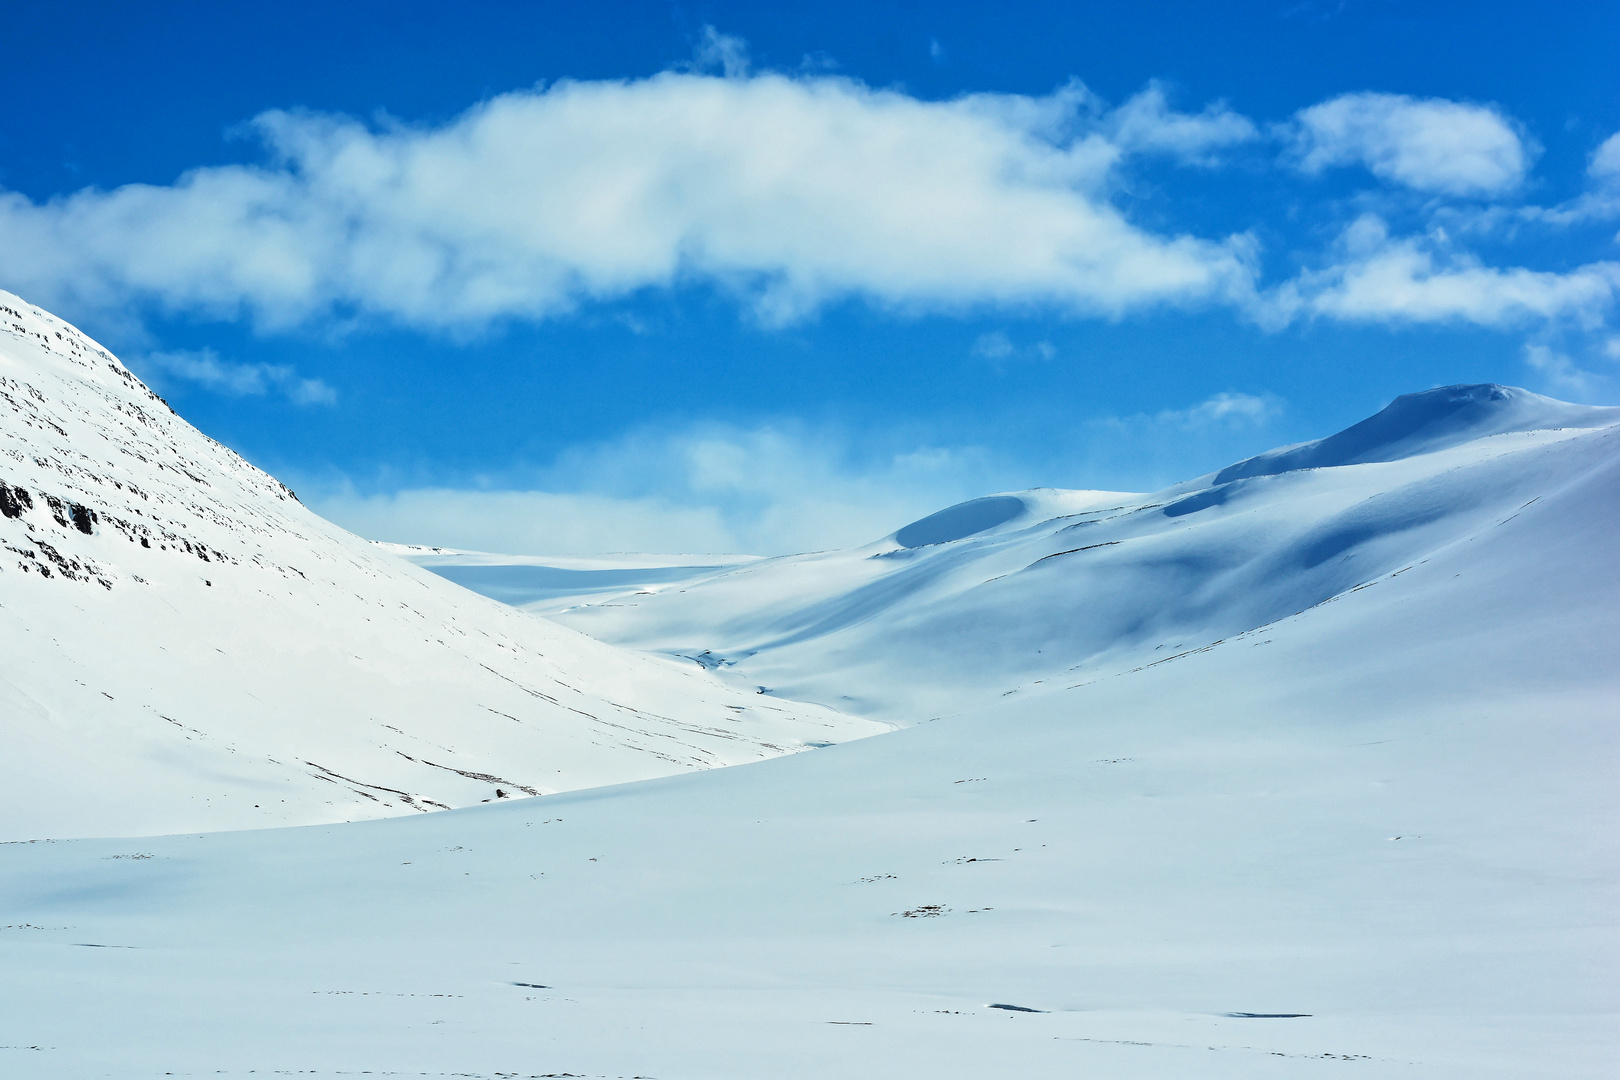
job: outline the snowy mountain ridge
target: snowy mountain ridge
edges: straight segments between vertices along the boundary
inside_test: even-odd
[[[1477,439],[1529,431],[1603,427],[1620,422],[1620,408],[1573,405],[1518,388],[1492,384],[1463,384],[1399,396],[1381,412],[1327,438],[1272,450],[1227,467],[1207,477],[1208,487],[1255,476],[1277,475],[1291,470],[1390,461],[1451,448]]]
[[[739,682],[905,724],[1057,683],[1065,685],[1114,674],[1229,639],[1399,573],[1486,530],[1544,513],[1543,498],[1614,466],[1620,409],[1566,404],[1513,387],[1453,386],[1404,396],[1376,415],[1328,438],[1274,451],[1152,494],[1042,490],[996,494],[949,507],[862,547],[778,558],[618,593],[581,594],[560,611],[558,596],[529,594],[527,606],[604,640],[704,662]],[[484,556],[476,587],[524,605],[524,581],[501,574],[499,556]]]
[[[184,422],[103,347],[56,318],[8,294],[0,294],[0,738],[0,821],[9,836],[150,832],[344,820],[611,783],[752,760],[886,729],[858,718],[731,689],[697,668],[630,654],[468,593],[314,516],[282,484]]]

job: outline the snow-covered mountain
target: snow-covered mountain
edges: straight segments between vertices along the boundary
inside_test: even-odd
[[[1152,495],[1050,490],[996,494],[944,509],[863,548],[774,559],[522,559],[372,545],[310,515],[275,481],[186,426],[96,344],[16,299],[0,296],[0,824],[37,842],[0,845],[0,1073],[36,1077],[299,1074],[852,1078],[1021,1076],[1591,1078],[1612,1074],[1620,1009],[1616,768],[1620,763],[1620,410],[1575,407],[1502,386],[1453,387],[1411,395],[1337,436],[1268,453]],[[131,839],[56,841],[54,837],[370,817],[397,820]],[[536,616],[562,607],[559,619],[661,658],[606,645]],[[500,605],[402,560],[399,554],[509,602]],[[424,817],[411,808],[492,802]]]
[[[6,836],[128,834],[356,819],[600,785],[753,760],[884,730],[884,726],[832,711],[734,690],[695,666],[631,654],[472,594],[326,522],[304,509],[283,485],[185,423],[108,352],[72,327],[9,294],[0,293],[0,827]]]
[[[878,703],[888,717],[925,720],[883,736],[751,765],[388,821],[199,836],[0,845],[0,1070],[31,1077],[312,1074],[979,1080],[983,1077],[1608,1079],[1620,1057],[1620,786],[1620,431],[1615,410],[1580,410],[1498,387],[1434,391],[1398,401],[1383,435],[1328,438],[1148,496],[1014,492],[948,509],[866,548],[668,577],[570,578],[565,588],[598,599],[569,618],[722,665],[720,671]]]
[[[1620,409],[1568,405],[1520,389],[1488,385],[1443,388],[1404,396],[1375,416],[1327,439],[1271,452],[1154,494],[1040,490],[999,494],[952,506],[861,548],[772,559],[588,599],[552,617],[601,639],[680,657],[697,657],[739,682],[899,723],[914,723],[1054,682],[1069,686],[1183,655],[1405,573],[1441,553],[1499,532],[1528,536],[1546,530],[1562,499],[1615,468]],[[525,601],[521,580],[501,577],[493,557],[484,558],[482,586],[505,581],[504,599]]]

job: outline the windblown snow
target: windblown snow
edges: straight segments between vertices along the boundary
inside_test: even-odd
[[[0,293],[0,721],[0,828],[7,836],[133,834],[366,818],[579,788],[760,759],[886,729],[852,716],[727,688],[698,668],[630,654],[499,605],[428,574],[307,512],[283,485],[185,423],[108,352],[70,326],[8,294]]]
[[[772,559],[544,559],[413,549],[403,555],[515,606],[499,608],[309,516],[276,483],[185,427],[88,341],[12,301],[20,313],[6,353],[8,560],[3,567],[6,827],[40,839],[0,847],[0,1073],[46,1078],[370,1074],[444,1077],[879,1078],[1608,1078],[1620,1056],[1620,785],[1620,410],[1578,407],[1499,385],[1413,393],[1337,436],[1272,452],[1153,494],[1045,490],[999,493],[944,509],[861,548]],[[505,768],[544,795],[431,815],[293,829],[56,842],[120,802],[119,836],[249,791],[332,787],[282,745],[333,771],[414,794],[444,764],[473,773],[461,801],[483,801]],[[727,761],[871,731],[849,711],[897,725],[890,734],[732,769],[692,771],[718,729]],[[566,758],[576,784],[638,767],[672,776],[557,794],[544,770]],[[606,640],[663,654],[660,661],[597,644],[539,618],[545,612]]]

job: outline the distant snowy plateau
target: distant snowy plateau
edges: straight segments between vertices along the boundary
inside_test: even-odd
[[[309,514],[285,487],[184,423],[103,348],[25,301],[0,293],[0,840],[0,1076],[36,1078],[289,1075],[728,1078],[919,1077],[1612,1077],[1620,1041],[1620,413],[1487,384],[1411,393],[1361,424],[1149,495],[1048,489],[992,495],[948,508],[861,548],[782,557],[515,557],[370,543]]]

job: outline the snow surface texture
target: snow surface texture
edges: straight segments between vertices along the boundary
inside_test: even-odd
[[[311,514],[281,484],[186,424],[106,351],[60,320],[0,292],[0,833],[4,838],[150,833],[358,819],[592,786],[753,760],[884,730],[884,725],[729,688],[694,665],[632,655],[482,598],[428,574]]]
[[[1451,429],[1327,450],[1305,470],[1207,477],[1151,497],[1036,491],[928,519],[864,550],[766,561],[659,582],[600,579],[581,596],[633,591],[570,614],[741,680],[769,670],[833,700],[855,695],[914,725],[884,736],[754,764],[395,820],[223,834],[0,844],[0,1073],[43,1078],[332,1074],[703,1078],[1266,1077],[1609,1078],[1620,1055],[1620,883],[1615,776],[1620,685],[1620,417],[1497,388],[1464,388],[1397,402],[1447,416],[1480,405]],[[678,565],[654,561],[561,566],[584,573]],[[1554,411],[1519,431],[1502,414],[1517,406]]]

